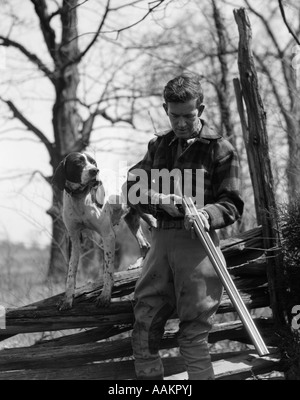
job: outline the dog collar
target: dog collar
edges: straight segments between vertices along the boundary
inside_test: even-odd
[[[98,188],[98,186],[102,185],[102,182],[100,181],[93,181],[95,182],[91,182],[86,185],[82,185],[78,188],[74,190],[71,189],[65,185],[64,190],[69,194],[72,196],[83,194],[88,191],[89,191],[93,188]]]

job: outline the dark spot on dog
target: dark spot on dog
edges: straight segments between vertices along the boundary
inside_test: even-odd
[[[72,152],[66,157],[65,164],[65,171],[66,179],[71,182],[76,183],[81,183],[81,175],[86,163],[85,157],[80,153],[76,152]]]

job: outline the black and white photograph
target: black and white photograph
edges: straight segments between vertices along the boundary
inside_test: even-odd
[[[295,0],[0,0],[0,381],[102,380],[101,395],[198,397],[201,393],[197,381],[300,380],[300,2]]]

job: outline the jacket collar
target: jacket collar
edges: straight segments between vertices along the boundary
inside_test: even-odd
[[[216,133],[213,128],[210,127],[205,120],[201,119],[200,120],[202,124],[202,125],[201,129],[199,133],[195,138],[189,139],[187,140],[193,140],[193,143],[197,141],[199,141],[202,143],[209,144],[211,140],[215,140],[220,138],[222,137],[221,135]],[[175,135],[173,131],[169,131],[169,134],[173,133],[172,134],[172,138],[169,144],[170,147],[175,141],[178,141],[178,139]]]

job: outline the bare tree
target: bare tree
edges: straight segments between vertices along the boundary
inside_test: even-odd
[[[300,41],[296,34],[295,33],[294,29],[291,26],[287,19],[283,2],[281,1],[283,0],[278,0],[280,11],[284,22],[288,30],[294,39],[296,43],[300,46]]]
[[[221,121],[224,128],[225,134],[227,138],[231,141],[234,146],[236,146],[236,141],[234,125],[232,118],[230,107],[230,100],[231,96],[229,86],[229,69],[227,57],[228,57],[228,52],[227,50],[228,46],[226,30],[222,17],[221,13],[217,5],[215,0],[212,0],[212,15],[217,35],[217,58],[219,62],[220,78],[215,87],[221,113]]]
[[[112,34],[115,41],[124,31],[134,27],[162,6],[172,0],[160,0],[148,2],[141,0],[119,2],[112,0],[107,0],[96,4],[97,25],[91,33],[86,26],[84,31],[79,31],[79,18],[86,1],[70,0],[53,1],[41,0],[28,0],[28,4],[33,6],[33,12],[39,23],[39,27],[46,50],[42,56],[32,50],[30,46],[24,45],[15,28],[20,22],[19,18],[12,5],[6,2],[7,14],[11,19],[11,25],[5,29],[1,29],[0,45],[6,47],[14,56],[17,52],[38,71],[39,75],[45,77],[54,91],[54,98],[52,108],[53,139],[49,139],[47,134],[32,122],[29,116],[22,111],[22,106],[8,96],[2,96],[1,101],[6,104],[13,116],[17,120],[43,144],[47,150],[53,172],[59,163],[69,152],[85,150],[89,144],[96,119],[100,118],[112,124],[116,124],[121,122],[134,126],[133,116],[136,98],[141,94],[129,88],[132,83],[127,81],[126,85],[117,85],[114,78],[121,70],[125,71],[124,64],[134,60],[123,59],[121,65],[113,65],[110,69],[107,62],[105,70],[99,71],[99,76],[94,75],[86,81],[98,86],[99,90],[93,101],[87,102],[85,96],[89,89],[79,91],[79,86],[83,79],[84,69],[89,61],[88,57],[97,46],[101,59],[101,47],[98,43],[104,43]],[[48,212],[52,219],[53,223],[50,266],[49,273],[54,274],[65,269],[67,258],[67,239],[64,226],[61,217],[62,193],[53,187],[53,204]],[[142,13],[126,22],[118,16],[126,9],[132,9],[137,6],[144,8]],[[45,176],[45,180],[50,184],[52,176]],[[110,110],[114,104],[114,113]]]
[[[264,48],[263,52],[259,51],[255,51],[256,60],[261,71],[267,79],[269,84],[279,112],[278,113],[282,118],[284,130],[286,134],[288,145],[288,157],[286,170],[289,198],[293,198],[299,190],[300,180],[300,106],[299,85],[297,81],[297,68],[294,67],[293,62],[295,55],[293,51],[296,42],[294,36],[300,34],[300,10],[299,5],[294,9],[299,13],[294,13],[298,19],[298,27],[291,40],[282,40],[282,32],[272,26],[271,21],[265,14],[254,7],[250,1],[246,0],[244,1],[251,13],[259,19],[266,34],[268,39],[267,44],[268,48]],[[274,3],[272,8],[268,7],[268,12],[274,16],[280,16],[278,8],[278,4]]]

